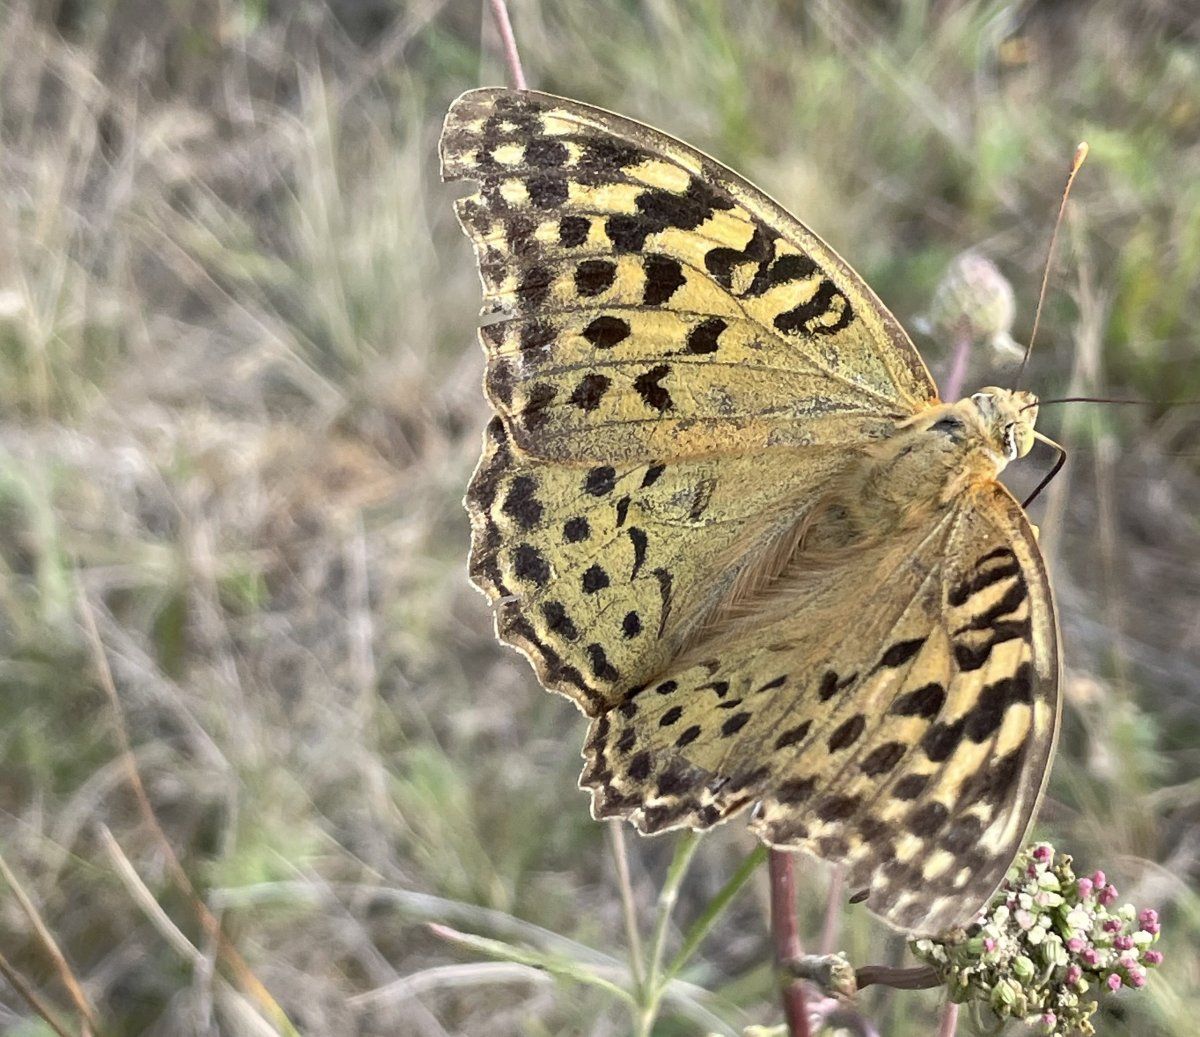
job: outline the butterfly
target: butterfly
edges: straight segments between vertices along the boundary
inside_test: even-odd
[[[528,657],[544,687],[571,697],[590,719],[582,778],[596,818],[625,817],[644,832],[708,828],[750,807],[750,826],[766,843],[841,862],[873,912],[905,932],[935,935],[967,923],[995,890],[1022,844],[1041,796],[1055,745],[1060,713],[1058,632],[1046,566],[1027,516],[996,476],[1033,446],[1038,400],[1030,393],[993,387],[945,404],[912,341],[868,286],[821,239],[758,189],[710,157],[644,124],[574,101],[535,92],[483,89],[462,94],[449,109],[440,144],[443,179],[480,183],[455,209],[476,251],[482,283],[487,397],[494,411],[466,498],[472,529],[469,575],[493,602],[497,635]]]

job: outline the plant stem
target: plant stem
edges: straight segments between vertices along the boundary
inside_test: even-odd
[[[959,1004],[947,1000],[942,1008],[939,1020],[938,1037],[953,1037],[956,1033],[959,1010]]]
[[[506,0],[490,0],[490,5],[499,33],[510,80],[515,90],[527,90],[527,85],[508,11]]]
[[[941,986],[942,982],[933,968],[929,966],[921,966],[904,968],[882,965],[869,965],[858,968],[855,973],[855,985],[860,990],[868,986],[876,984],[896,989],[928,989]]]
[[[644,956],[637,924],[636,908],[628,864],[623,820],[612,820],[607,825],[611,849],[616,869],[621,897],[629,953],[631,974],[639,996],[645,985]]]
[[[785,1017],[790,1037],[811,1037],[806,1000],[802,981],[790,978],[786,968],[786,962],[801,955],[803,951],[798,932],[795,908],[794,854],[771,848],[769,859],[771,918],[776,960],[782,985],[782,997]]]
[[[637,1037],[649,1037],[660,1006],[663,991],[666,984],[660,973],[672,914],[682,882],[699,843],[700,834],[688,830],[679,838],[666,878],[658,895],[655,923],[650,946],[650,955],[644,982],[640,994],[640,1010],[637,1016]]]
[[[971,337],[964,333],[956,340],[951,368],[944,387],[943,400],[950,402],[956,401],[960,397],[967,372],[969,355],[972,342]]]
[[[767,848],[760,844],[748,856],[735,873],[709,903],[702,914],[690,927],[678,952],[667,968],[663,976],[663,984],[669,983],[683,968],[707,935],[724,910],[767,857]]]
[[[833,953],[839,934],[841,913],[845,890],[846,872],[845,866],[839,863],[832,869],[826,903],[825,913],[819,950],[820,954],[827,955]]]

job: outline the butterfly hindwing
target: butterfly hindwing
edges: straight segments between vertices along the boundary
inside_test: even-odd
[[[626,703],[592,723],[583,783],[592,788],[597,816],[627,816],[646,831],[708,826],[757,801],[752,825],[767,842],[846,862],[852,886],[869,888],[869,907],[901,929],[935,934],[966,921],[996,888],[1025,835],[1041,792],[1057,730],[1057,635],[1045,568],[1031,529],[1015,501],[998,483],[970,489],[928,529],[856,550],[835,561],[783,572],[766,599],[754,602]]]

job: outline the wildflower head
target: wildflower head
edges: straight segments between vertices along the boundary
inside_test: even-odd
[[[948,987],[950,999],[960,1003],[972,1002],[999,1023],[1017,1017],[1042,1035],[1095,1034],[1090,1019],[1098,1005],[1084,996],[1089,991],[1114,991],[1145,986],[1148,971],[1162,964],[1163,954],[1150,946],[1158,940],[1161,925],[1154,910],[1137,911],[1130,905],[1114,908],[1119,893],[1101,870],[1087,877],[1076,877],[1069,855],[1056,854],[1049,844],[1037,844],[1020,855],[978,922],[941,940],[920,939],[911,945],[916,956],[936,969]]]

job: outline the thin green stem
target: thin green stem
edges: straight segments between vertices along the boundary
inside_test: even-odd
[[[682,835],[676,845],[675,853],[658,896],[654,929],[651,940],[649,962],[640,994],[640,1007],[635,1017],[635,1034],[639,1037],[649,1037],[658,1012],[666,982],[661,975],[662,962],[669,933],[671,916],[684,878],[699,844],[700,834],[689,830]]]
[[[734,874],[708,904],[700,916],[689,929],[679,951],[668,966],[663,976],[663,984],[668,983],[678,975],[706,937],[720,916],[754,873],[768,858],[768,848],[761,844],[752,851]]]

